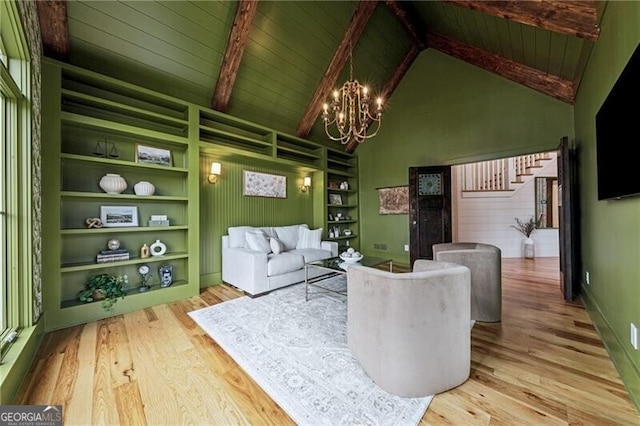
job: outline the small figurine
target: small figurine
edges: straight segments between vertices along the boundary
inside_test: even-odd
[[[103,225],[101,219],[99,218],[87,218],[85,221],[87,228],[102,228]]]

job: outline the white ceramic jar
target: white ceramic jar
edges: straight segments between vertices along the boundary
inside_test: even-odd
[[[123,192],[127,188],[127,184],[124,178],[123,178],[118,174],[107,174],[100,179],[99,186],[108,194],[119,194]]]
[[[155,192],[155,186],[149,182],[147,181],[140,181],[134,185],[134,191],[137,196],[150,196],[154,194]]]

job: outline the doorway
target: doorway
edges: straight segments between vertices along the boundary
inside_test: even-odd
[[[520,156],[452,166],[453,241],[472,241],[483,242],[494,245],[500,248],[504,257],[523,257],[523,236],[511,227],[515,222],[515,217],[525,221],[531,217],[539,218],[541,209],[549,209],[558,208],[557,179],[557,151],[551,151]],[[559,231],[558,214],[545,210],[545,226],[532,233],[535,243],[536,257],[559,257]],[[472,182],[481,178],[482,184]],[[546,182],[543,189],[541,183],[537,186],[537,182]]]

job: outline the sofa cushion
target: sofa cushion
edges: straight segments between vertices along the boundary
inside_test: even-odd
[[[283,243],[285,251],[295,249],[299,238],[299,230],[301,226],[307,228],[309,227],[305,224],[301,225],[295,225],[275,227],[276,237]]]
[[[253,230],[256,228],[249,226],[239,226],[235,227],[228,227],[229,243],[229,248],[248,248],[246,241],[245,233],[249,230]]]
[[[278,239],[274,237],[273,237],[269,239],[271,250],[274,254],[278,254],[282,252],[284,250],[284,246],[282,242]]]
[[[304,259],[305,264],[306,263],[315,261],[325,259],[332,257],[332,253],[328,250],[318,249],[295,249],[286,253],[290,254],[301,255]]]
[[[246,232],[254,231],[258,230],[263,232],[267,237],[275,237],[277,236],[273,227],[259,227],[261,228],[250,226],[238,226],[234,227],[228,227],[229,243],[229,248],[250,248],[247,241],[245,236]]]
[[[249,248],[253,250],[260,251],[266,253],[271,253],[272,250],[270,245],[269,240],[265,233],[260,230],[253,231],[248,231],[244,234]]]
[[[321,249],[322,228],[311,230],[307,228],[300,227],[299,232],[299,237],[296,245],[296,249]]]
[[[272,276],[284,274],[290,272],[299,270],[304,267],[304,259],[302,255],[298,254],[293,254],[288,252],[284,252],[279,254],[268,254],[267,271],[267,275]]]

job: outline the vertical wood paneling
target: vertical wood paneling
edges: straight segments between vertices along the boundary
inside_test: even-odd
[[[221,272],[221,237],[227,233],[228,227],[241,225],[262,226],[275,226],[305,223],[312,227],[314,222],[314,202],[310,192],[304,193],[300,190],[303,179],[309,173],[247,158],[222,159],[212,155],[203,153],[200,157],[201,182],[200,189],[200,260],[201,287],[219,283],[215,282]],[[287,176],[287,197],[283,199],[243,195],[243,170]],[[206,179],[212,161],[222,162],[222,172],[217,184],[209,184]]]

